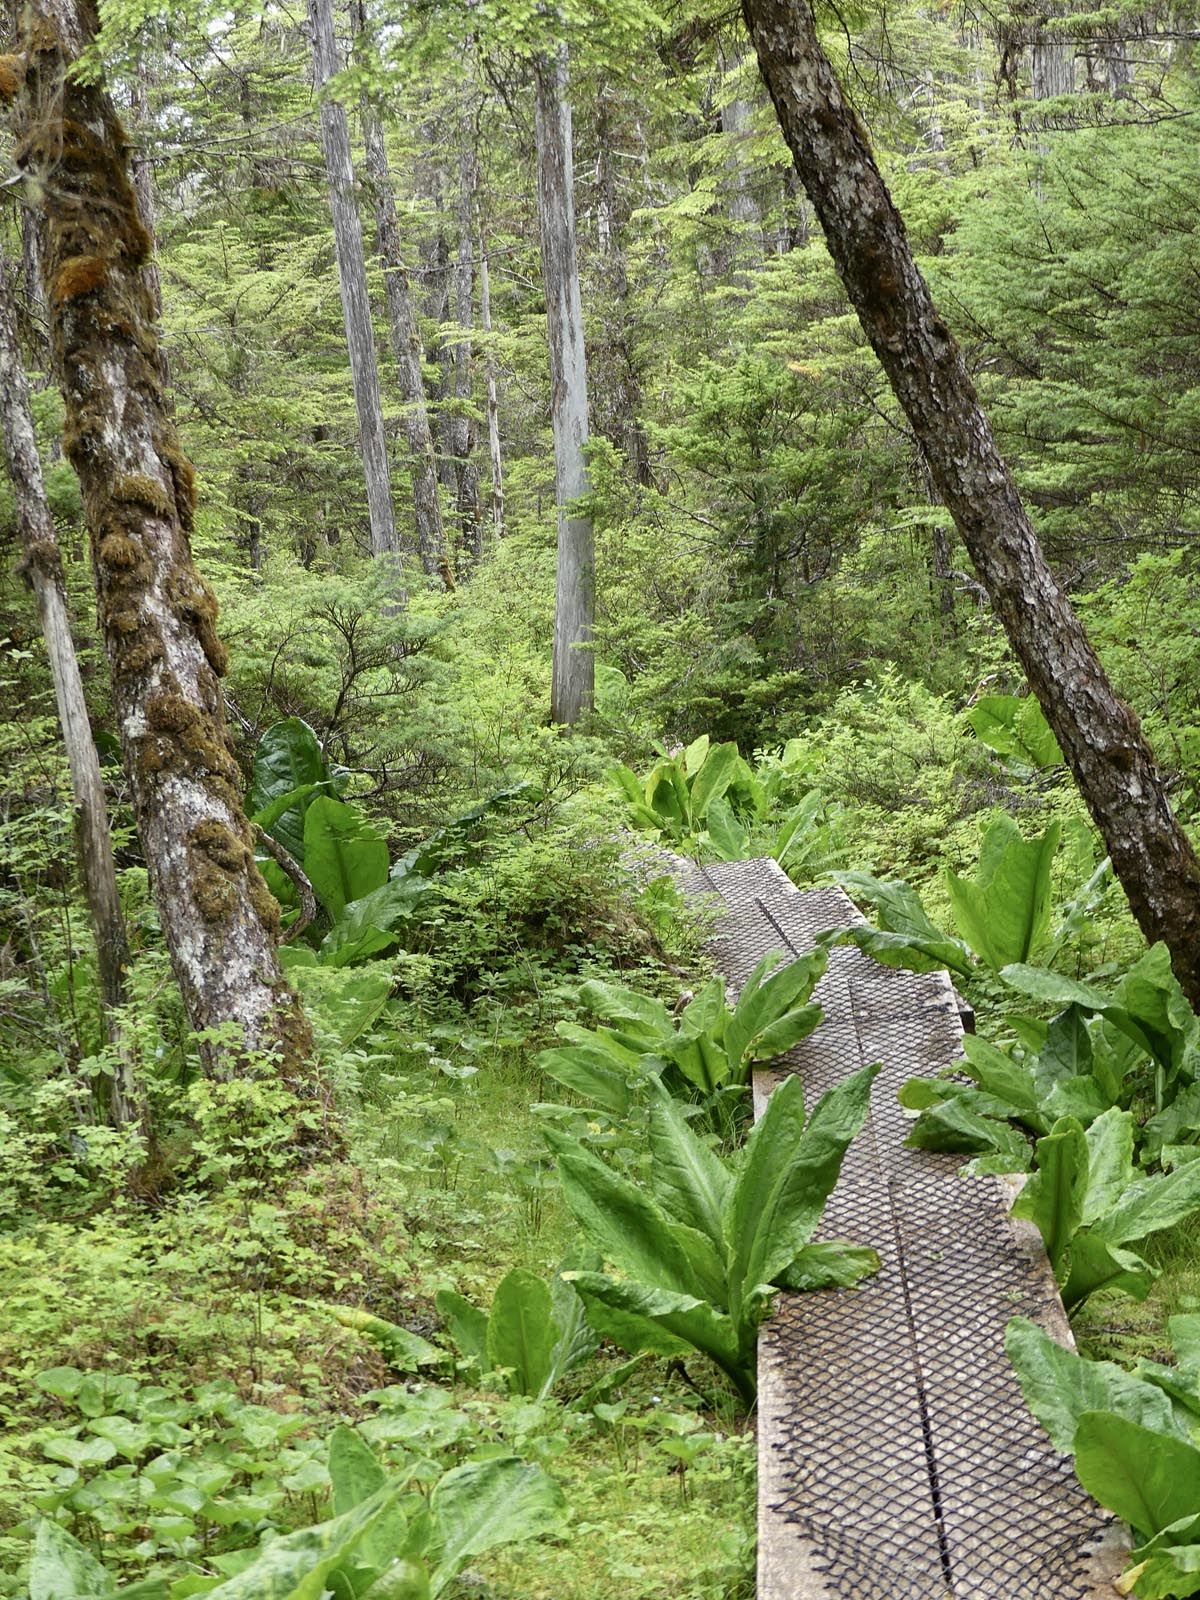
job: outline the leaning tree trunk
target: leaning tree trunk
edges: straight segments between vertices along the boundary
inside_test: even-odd
[[[556,600],[551,717],[555,723],[572,724],[591,708],[594,694],[594,661],[590,646],[594,620],[595,575],[592,517],[575,511],[574,502],[590,492],[584,449],[588,436],[587,377],[575,235],[571,109],[566,98],[567,66],[565,47],[554,60],[542,59],[536,66],[536,139],[542,273],[547,304],[551,389],[551,418],[554,441],[558,519]]]
[[[1192,1003],[1200,1006],[1200,862],[1172,813],[1163,780],[1134,713],[1116,696],[1074,610],[1051,572],[979,401],[957,344],[937,312],[858,119],[848,105],[819,43],[807,0],[743,0],[744,12],[787,143],[823,228],[827,245],[863,326],[925,453],[937,490],[953,519],[1110,852],[1114,868],[1145,937],[1167,944],[1177,977]]]
[[[126,1001],[124,972],[128,964],[128,945],[119,896],[102,773],[92,732],[70,626],[70,615],[56,531],[45,492],[24,368],[20,358],[8,269],[0,255],[0,392],[4,397],[0,415],[5,452],[15,492],[18,527],[23,551],[22,570],[34,593],[47,652],[73,793],[76,841],[84,890],[95,935],[102,1019],[108,1040],[119,1045],[119,1031],[114,1014]],[[112,1080],[110,1106],[113,1125],[123,1127],[138,1117],[137,1099],[127,1061],[118,1049],[119,1066]]]
[[[44,265],[56,369],[66,406],[65,447],[81,485],[112,682],[114,708],[131,783],[134,807],[162,927],[192,1027],[223,1032],[200,1043],[208,1070],[224,1071],[250,1053],[271,1055],[284,1079],[297,1087],[308,1082],[312,1041],[308,1023],[276,960],[279,911],[254,863],[253,843],[241,802],[241,781],[226,730],[220,681],[227,657],[216,631],[216,599],[195,568],[189,543],[195,500],[194,476],[164,404],[149,294],[143,271],[150,247],[130,180],[127,136],[102,85],[75,77],[74,65],[95,38],[96,16],[88,0],[30,0],[25,8],[17,164],[47,218]]]
[[[326,96],[321,99],[319,115],[333,225],[335,253],[366,485],[372,555],[384,558],[398,549],[374,336],[367,282],[361,222],[358,214],[347,113],[339,102]],[[315,86],[320,93],[339,69],[330,0],[310,0],[309,15],[312,37]]]

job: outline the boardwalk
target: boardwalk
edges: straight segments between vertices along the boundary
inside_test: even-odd
[[[817,993],[825,1020],[781,1065],[803,1075],[810,1104],[838,1078],[868,1062],[882,1061],[869,1123],[849,1150],[822,1232],[874,1246],[883,1260],[881,1274],[856,1291],[782,1295],[777,1313],[764,1328],[759,1351],[759,1600],[1110,1600],[1121,1562],[1109,1520],[1084,1494],[1027,1409],[1003,1351],[1003,1328],[1014,1313],[1034,1317],[1059,1339],[1070,1335],[1038,1237],[1010,1222],[1002,1180],[959,1177],[962,1158],[903,1149],[906,1126],[896,1090],[912,1074],[933,1074],[961,1055],[961,1022],[947,974],[915,975],[883,968],[852,947],[836,949]],[[735,989],[768,950],[805,953],[819,932],[862,920],[840,889],[797,892],[773,862],[754,860],[685,871],[688,892],[717,897],[716,962]],[[759,1106],[778,1078],[765,1072],[755,1079]]]

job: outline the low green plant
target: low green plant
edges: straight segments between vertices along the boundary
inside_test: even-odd
[[[680,1107],[661,1086],[651,1092],[648,1129],[650,1163],[648,1192],[611,1169],[603,1160],[561,1134],[546,1134],[557,1157],[565,1198],[586,1236],[622,1276],[585,1270],[568,1273],[595,1329],[632,1353],[648,1350],[666,1356],[698,1350],[719,1366],[748,1404],[754,1399],[757,1331],[777,1287],[810,1288],[852,1284],[879,1266],[874,1251],[840,1241],[811,1242],[848,1145],[865,1120],[876,1065],[850,1076],[821,1098],[806,1121],[802,1081],[791,1075],[776,1089],[738,1157],[723,1161],[689,1127]]]
[[[674,1015],[663,1002],[622,986],[591,980],[578,991],[581,1001],[601,1022],[595,1029],[572,1023],[559,1023],[555,1031],[568,1043],[539,1053],[538,1064],[553,1079],[614,1117],[624,1117],[654,1081],[707,1096],[745,1088],[753,1066],[776,1059],[814,1031],[821,1019],[821,1007],[810,998],[827,965],[827,951],[820,949],[789,963],[780,952],[771,952],[756,965],[732,1007],[727,1002],[724,978],[714,977]]]
[[[662,757],[644,781],[624,765],[613,770],[610,776],[629,804],[631,819],[637,827],[657,832],[664,841],[693,849],[698,847],[706,834],[714,807],[720,807],[716,816],[755,815],[762,806],[762,795],[753,773],[732,741],[713,745],[705,733],[676,755]]]
[[[1015,1318],[1007,1329],[1006,1346],[1028,1404],[1061,1453],[1073,1455],[1080,1483],[1098,1502],[1128,1523],[1135,1537],[1130,1566],[1117,1585],[1118,1592],[1152,1600],[1177,1600],[1200,1593],[1200,1428],[1200,1315],[1170,1317],[1167,1329],[1176,1364],[1141,1360],[1130,1373],[1113,1363],[1088,1360],[1054,1342],[1035,1323]]]
[[[1134,1120],[1131,1114],[1113,1107],[1095,1119],[1086,1130],[1076,1118],[1064,1116],[1036,1146],[1036,1168],[1013,1205],[1013,1215],[1033,1222],[1041,1233],[1051,1265],[1061,1286],[1064,1304],[1070,1311],[1100,1289],[1114,1289],[1145,1299],[1156,1273],[1146,1261],[1125,1247],[1175,1225],[1200,1210],[1200,1163],[1188,1163],[1170,1173],[1144,1177],[1134,1166]]]
[[[1061,826],[1055,821],[1038,837],[1026,840],[1011,817],[1003,813],[992,820],[983,834],[976,877],[969,881],[945,867],[943,877],[959,937],[947,934],[930,920],[916,891],[901,881],[881,881],[866,873],[850,872],[835,875],[853,895],[875,906],[879,926],[846,929],[836,942],[854,944],[885,965],[927,973],[943,967],[970,977],[980,964],[995,973],[1014,963],[1027,963],[1043,944],[1050,926],[1050,869],[1060,836]]]
[[[1062,765],[1062,753],[1037,699],[1031,695],[993,695],[978,698],[965,714],[965,719],[980,740],[997,753],[1010,758],[1021,766],[1033,770]]]
[[[332,1487],[333,1518],[275,1538],[224,1563],[237,1569],[226,1580],[187,1580],[171,1585],[153,1579],[116,1591],[110,1575],[88,1550],[55,1522],[42,1521],[37,1528],[30,1570],[30,1600],[93,1600],[118,1592],[122,1600],[165,1600],[204,1593],[221,1600],[314,1600],[326,1593],[342,1593],[370,1600],[432,1600],[446,1589],[471,1556],[504,1544],[538,1538],[561,1531],[566,1507],[560,1488],[541,1469],[507,1453],[469,1462],[441,1474],[426,1497],[402,1476],[392,1478],[356,1430],[344,1425],[334,1428],[328,1443],[328,1479]]]

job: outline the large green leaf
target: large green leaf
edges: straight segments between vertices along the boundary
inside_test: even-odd
[[[662,1208],[627,1179],[611,1170],[600,1159],[560,1134],[548,1132],[546,1138],[556,1153],[565,1199],[589,1240],[619,1269],[648,1284],[691,1295],[699,1290],[693,1265]]]
[[[487,1367],[488,1314],[455,1291],[444,1289],[435,1294],[435,1305],[446,1324],[452,1338],[466,1359],[477,1361],[482,1369]]]
[[[1037,1169],[1027,1181],[1012,1208],[1013,1215],[1033,1222],[1041,1233],[1052,1268],[1061,1278],[1068,1248],[1082,1221],[1089,1177],[1088,1147],[1084,1131],[1077,1121],[1067,1118],[1056,1124],[1051,1134],[1039,1140],[1036,1149]]]
[[[742,1167],[726,1206],[725,1231],[730,1257],[730,1309],[736,1321],[742,1301],[760,1286],[770,1283],[793,1262],[815,1229],[827,1198],[837,1180],[846,1147],[867,1118],[872,1084],[880,1068],[876,1063],[848,1077],[822,1097],[806,1124],[801,1079],[790,1076],[772,1093],[766,1109],[748,1139]]]
[[[981,697],[965,714],[965,718],[982,742],[1000,754],[1012,756],[1035,768],[1062,764],[1062,753],[1037,700],[1031,695],[1023,696],[1001,695]]]
[[[1076,1472],[1082,1485],[1101,1505],[1114,1512],[1143,1537],[1151,1536],[1186,1517],[1194,1516],[1200,1503],[1200,1451],[1188,1443],[1109,1412],[1085,1412],[1079,1419],[1075,1436]]]
[[[386,1483],[386,1473],[368,1445],[353,1427],[343,1424],[334,1428],[329,1438],[329,1471],[332,1484],[334,1513],[339,1516],[362,1504],[380,1491]]]
[[[776,1279],[780,1287],[807,1291],[839,1287],[850,1287],[880,1270],[880,1258],[873,1248],[855,1245],[845,1240],[828,1240],[807,1244]]]
[[[263,733],[256,748],[247,809],[265,829],[298,860],[302,860],[304,816],[313,796],[327,789],[330,778],[329,768],[313,730],[301,719],[292,717],[274,724]],[[275,802],[289,796],[293,798],[280,810],[275,809]],[[264,822],[263,815],[269,811],[270,820]]]
[[[981,847],[980,878],[969,883],[947,868],[945,879],[959,933],[970,947],[994,972],[1009,964],[1025,962],[1044,936],[1050,919],[1050,871],[1062,828],[1056,820],[1039,838],[1024,840],[1012,819],[1003,815],[991,824]]]
[[[1062,1288],[1063,1302],[1068,1311],[1072,1311],[1094,1293],[1104,1290],[1117,1290],[1138,1301],[1146,1299],[1159,1273],[1139,1256],[1099,1237],[1094,1230],[1085,1230],[1075,1235],[1069,1254],[1069,1270]]]
[[[712,802],[723,795],[737,776],[740,759],[736,744],[727,742],[711,748],[690,786],[690,808],[693,829],[701,825]]]
[[[354,1553],[369,1532],[395,1511],[402,1484],[383,1488],[370,1498],[334,1519],[274,1540],[253,1563],[209,1593],[213,1600],[323,1600],[327,1590],[325,1579]]]
[[[91,1553],[65,1529],[49,1519],[38,1522],[33,1548],[29,1578],[30,1600],[82,1600],[113,1593],[113,1579]]]
[[[536,1062],[542,1071],[587,1102],[618,1118],[624,1118],[630,1109],[630,1092],[627,1074],[614,1068],[606,1051],[598,1046],[580,1046],[555,1048],[539,1052]]]
[[[671,1038],[674,1031],[671,1016],[663,1002],[626,987],[591,979],[582,985],[579,992],[581,1001],[596,1015],[606,1021],[632,1025],[635,1036],[645,1040],[646,1047]]]
[[[335,919],[320,948],[320,959],[323,965],[338,967],[368,959],[373,955],[396,944],[401,936],[398,929],[413,916],[428,886],[426,880],[413,873],[397,879],[390,879],[372,891],[347,903]]]
[[[555,1323],[550,1289],[541,1277],[523,1268],[514,1268],[502,1279],[495,1292],[487,1329],[487,1357],[492,1370],[508,1369],[510,1387],[514,1393],[536,1396],[541,1393],[551,1368],[554,1349],[559,1337],[559,1330]]]
[[[1130,1185],[1112,1207],[1095,1221],[1092,1230],[1106,1241],[1118,1245],[1136,1241],[1177,1224],[1200,1209],[1200,1162],[1190,1162],[1169,1173],[1142,1179]]]
[[[704,837],[713,854],[721,861],[731,861],[745,859],[749,850],[750,832],[737,817],[725,796],[718,796],[708,803],[704,818]]]
[[[731,1183],[729,1172],[711,1149],[692,1131],[674,1099],[660,1086],[652,1097],[649,1115],[649,1137],[651,1185],[655,1199],[668,1215],[706,1235],[716,1249],[724,1251],[723,1215]]]
[[[742,1384],[745,1380],[744,1363],[740,1363],[738,1331],[729,1317],[698,1298],[627,1280],[618,1281],[599,1273],[575,1273],[571,1280],[587,1307],[589,1319],[600,1332],[633,1354],[646,1350],[665,1356],[682,1354],[690,1347],[703,1353]]]
[[[308,808],[304,822],[303,865],[318,899],[332,918],[339,918],[347,906],[385,885],[388,879],[388,854],[386,842],[371,822],[354,806],[321,795]]]
[[[561,1533],[567,1509],[561,1489],[544,1471],[515,1457],[495,1457],[488,1460],[467,1463],[443,1475],[432,1491],[430,1502],[440,1554],[430,1587],[436,1597],[470,1557],[498,1546]]]
[[[1112,1107],[1092,1122],[1086,1132],[1089,1174],[1081,1221],[1086,1225],[1095,1223],[1110,1213],[1133,1183],[1134,1123],[1132,1114]],[[1114,1237],[1102,1228],[1105,1237]]]
[[[1037,1324],[1020,1317],[1009,1321],[1004,1346],[1019,1380],[1027,1404],[1061,1453],[1073,1453],[1077,1422],[1087,1412],[1103,1411],[1113,1413],[1161,1433],[1180,1437],[1170,1401],[1162,1391],[1134,1377],[1112,1362],[1088,1360],[1056,1343]]]

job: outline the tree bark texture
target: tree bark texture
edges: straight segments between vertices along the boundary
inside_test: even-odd
[[[106,1034],[112,1044],[120,1043],[113,1013],[126,1002],[124,973],[130,956],[119,896],[102,773],[92,732],[71,630],[71,620],[55,527],[45,491],[24,368],[20,358],[9,271],[0,257],[0,411],[4,448],[15,493],[23,572],[34,593],[47,652],[72,789],[76,839],[82,880],[96,941],[99,990]],[[115,1126],[124,1126],[136,1117],[136,1092],[126,1072],[118,1071],[112,1082],[111,1113]]]
[[[373,110],[364,103],[362,111],[367,173],[374,209],[379,255],[383,265],[391,347],[404,405],[404,426],[411,458],[415,534],[418,557],[426,574],[437,574],[445,557],[445,539],[435,450],[425,392],[422,347],[409,277],[403,261],[399,223],[382,127]]]
[[[857,117],[847,104],[818,39],[807,0],[743,0],[744,14],[788,145],[822,226],[827,244],[857,314],[925,453],[938,493],[951,514],[1110,853],[1114,868],[1146,939],[1167,944],[1177,977],[1194,1006],[1200,1003],[1200,863],[1171,811],[1163,780],[1134,713],[1117,698],[1069,601],[1054,578],[980,404],[956,341],[938,314]]]
[[[308,1077],[312,1040],[305,1017],[276,961],[279,911],[254,863],[253,843],[241,802],[241,779],[227,736],[220,683],[227,657],[216,632],[216,599],[195,568],[189,543],[195,500],[194,474],[165,407],[145,267],[150,247],[130,179],[127,136],[102,85],[80,83],[70,69],[95,36],[96,15],[87,0],[30,0],[24,12],[24,71],[16,161],[46,217],[44,265],[55,364],[66,407],[65,449],[78,475],[91,539],[100,615],[111,669],[113,703],[130,778],[134,807],[163,929],[190,1022],[196,1030],[231,1028],[227,1049],[206,1041],[201,1050],[208,1070],[224,1070],[246,1050],[272,1053],[285,1080],[298,1085]]]
[[[595,595],[593,519],[574,510],[573,503],[590,492],[584,449],[588,436],[587,377],[575,230],[571,109],[567,99],[567,63],[565,50],[553,59],[542,58],[536,65],[536,141],[542,273],[547,305],[551,390],[551,418],[554,443],[558,516],[556,598],[551,715],[555,723],[572,724],[593,707],[595,662],[589,647],[594,623]]]
[[[491,471],[491,510],[494,536],[498,539],[504,535],[504,503],[503,462],[499,421],[498,376],[496,359],[490,336],[493,331],[490,284],[490,266],[486,239],[481,226],[479,233],[480,316],[482,328],[486,339],[485,360],[489,454]]]
[[[474,144],[475,131],[472,120],[464,114],[460,119],[460,150],[458,212],[458,251],[454,271],[455,314],[457,329],[452,349],[452,405],[444,412],[447,453],[453,465],[455,501],[460,539],[468,554],[477,561],[482,554],[482,537],[478,474],[474,456],[476,430],[471,411],[473,380],[473,344],[475,268],[474,243],[474,204],[478,181],[478,165]]]
[[[329,190],[336,260],[367,493],[372,555],[382,558],[398,550],[373,327],[368,291],[362,230],[357,207],[348,120],[344,106],[327,96],[320,102],[319,119]],[[315,86],[319,94],[340,68],[335,42],[330,0],[310,0],[309,17],[312,35]]]

